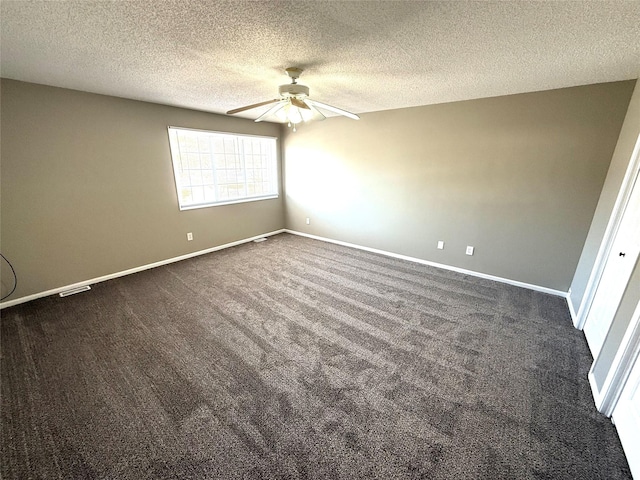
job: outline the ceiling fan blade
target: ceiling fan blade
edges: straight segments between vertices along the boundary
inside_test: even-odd
[[[290,97],[291,104],[299,108],[307,109],[311,109],[310,108],[305,102],[294,97],[292,97],[291,99]]]
[[[312,119],[320,121],[326,119],[325,115],[319,110],[311,104],[309,103],[307,104],[313,115]],[[305,99],[302,101],[306,103]]]
[[[361,118],[357,115],[342,109],[314,100],[306,99],[305,101],[314,106],[322,108],[347,117],[355,120],[359,120]]]
[[[278,103],[270,108],[256,119],[255,122],[259,122],[264,120],[270,116],[274,114],[279,110],[284,107],[287,102],[285,101],[287,100],[279,100]]]
[[[270,100],[247,106],[234,109],[227,112],[225,112],[229,115],[238,113],[255,108],[273,103],[278,102],[282,99],[272,99],[274,100]]]

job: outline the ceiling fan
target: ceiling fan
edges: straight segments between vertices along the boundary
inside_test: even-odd
[[[318,109],[323,109],[335,113],[357,120],[359,116],[344,110],[309,98],[309,87],[298,83],[297,80],[303,71],[301,68],[291,67],[285,70],[287,74],[292,80],[291,84],[279,85],[279,92],[280,98],[270,100],[234,109],[227,112],[227,114],[234,114],[266,105],[275,104],[256,119],[255,122],[266,120],[270,117],[274,116],[280,120],[287,122],[289,127],[293,127],[295,133],[297,123],[313,120],[323,120],[327,117]]]

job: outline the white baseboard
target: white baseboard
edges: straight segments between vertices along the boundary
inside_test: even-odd
[[[567,293],[567,302],[572,321],[573,325],[577,328],[578,322],[578,318],[577,313],[574,308],[571,297],[571,288]]]
[[[600,411],[601,403],[601,393],[597,385],[593,371],[593,365],[588,374],[588,378],[589,384],[591,389],[595,407]]]
[[[250,242],[257,239],[274,235],[285,232],[284,228],[275,231],[217,246],[164,260],[118,272],[64,286],[1,303],[0,304],[0,309],[2,309],[19,304],[47,296],[57,294],[63,291],[120,277],[179,261],[246,243]]]
[[[417,263],[473,276],[494,281],[554,295],[567,298],[568,294],[562,291],[540,286],[518,281],[461,268],[429,261],[417,258],[377,249],[323,237],[287,229],[283,230],[288,233],[353,248]]]
[[[575,318],[575,313],[569,300],[568,293],[557,290],[469,270],[386,251],[296,231],[287,229],[278,230],[203,250],[198,251],[145,265],[67,285],[8,301],[0,303],[0,310],[9,307],[47,296],[57,294],[66,290],[97,283],[183,260],[250,242],[259,238],[271,236],[285,232],[314,239],[384,255],[421,264],[465,274],[494,281],[567,298],[572,318]]]

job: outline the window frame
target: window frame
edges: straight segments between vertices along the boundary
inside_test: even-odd
[[[265,135],[241,134],[237,133],[202,129],[175,126],[169,125],[167,130],[172,167],[176,192],[176,197],[180,211],[250,202],[280,198],[280,183],[278,137]],[[236,141],[239,139],[254,138],[266,140],[273,140],[272,151],[274,165],[273,178],[275,193],[271,193],[247,196],[238,198],[210,201],[184,205],[182,199],[180,191],[185,187],[190,187],[193,185],[182,185],[181,178],[182,157],[180,153],[179,146],[172,141],[172,135],[178,135],[179,131],[189,131],[222,136],[222,139],[231,137]],[[212,150],[211,154],[213,166],[212,169],[215,188],[217,193],[219,187],[217,180],[215,165],[215,157]],[[247,172],[245,162],[244,154],[242,154],[242,169],[246,183],[246,176]]]

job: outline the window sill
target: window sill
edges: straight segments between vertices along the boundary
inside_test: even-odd
[[[275,194],[276,195],[271,195],[256,197],[237,199],[226,201],[211,203],[206,203],[184,206],[180,206],[180,211],[191,210],[195,209],[213,207],[229,205],[251,202],[273,199],[279,198],[279,195]]]

